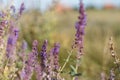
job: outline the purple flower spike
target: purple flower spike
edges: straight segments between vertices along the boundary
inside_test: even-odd
[[[38,62],[35,66],[36,78],[38,80],[44,80],[42,79],[43,77],[42,76],[41,67]]]
[[[25,60],[25,65],[23,69],[22,70],[21,75],[21,79],[24,80],[30,80],[33,73],[34,68],[36,68],[37,58],[38,50],[37,52],[37,47],[38,43],[37,40],[34,40],[33,42],[32,51],[28,56],[28,58],[26,62]],[[37,68],[38,68],[38,67],[37,66]]]
[[[40,51],[41,59],[41,65],[43,69],[48,65],[46,63],[47,59],[47,51],[46,53],[47,50],[47,46],[48,42],[49,41],[45,40],[42,46],[41,53]]]
[[[13,12],[14,14],[16,11],[15,6],[13,4],[10,8]]]
[[[14,41],[13,43],[14,39],[13,41],[13,36],[10,36],[8,39],[8,43],[6,44],[10,45],[14,45]]]
[[[35,61],[38,55],[37,47],[38,45],[38,41],[36,40],[34,40],[32,46],[33,44],[32,48],[32,52],[35,57]]]
[[[82,53],[83,45],[83,40],[84,42],[83,38],[84,40],[85,29],[84,31],[86,24],[87,19],[86,21],[86,15],[83,3],[82,4],[82,0],[80,2],[80,5],[79,10],[80,16],[78,17],[79,21],[76,23],[75,27],[76,31],[75,38],[75,42],[73,46],[71,47],[76,48],[78,48],[80,53]]]
[[[27,42],[24,40],[23,40],[21,48],[22,49],[20,54],[19,55],[19,56],[22,60],[24,64],[26,60],[26,52],[25,52],[27,48]]]
[[[6,55],[9,59],[13,54],[13,52],[17,41],[18,37],[19,30],[17,28],[13,28],[13,29],[8,38],[7,45],[7,47],[6,51],[7,51]]]
[[[59,58],[58,60],[58,55],[60,47],[59,43],[55,43],[54,46],[53,50],[54,62],[54,69],[56,72],[59,68],[59,62],[58,64],[59,60],[58,62]]]
[[[19,13],[21,16],[23,12],[25,8],[25,7],[24,3],[22,3],[20,7]]]

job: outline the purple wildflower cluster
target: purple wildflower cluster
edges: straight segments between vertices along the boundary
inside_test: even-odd
[[[16,28],[12,28],[12,30],[8,38],[7,44],[6,53],[7,58],[9,58],[13,55],[16,44],[18,37],[19,30]]]
[[[55,79],[53,77],[55,76],[56,70],[57,72],[59,68],[59,64],[58,61],[59,63],[58,59],[58,55],[60,46],[59,43],[55,43],[54,46],[54,48],[49,51],[49,52],[48,54],[46,48],[47,50],[47,40],[45,40],[42,47],[41,54],[40,52],[41,58],[41,68],[43,72],[42,73],[42,74],[45,80],[46,79]]]
[[[37,48],[38,42],[35,40],[33,43],[32,52],[28,55],[28,59],[25,61],[25,65],[22,70],[21,75],[21,79],[24,80],[30,80],[35,66],[37,58],[38,53]]]
[[[47,52],[47,44],[48,44],[47,40],[44,41],[42,47],[40,54],[41,58],[39,62],[38,58],[39,60],[39,56],[37,48],[38,42],[35,40],[33,43],[32,51],[29,55],[28,53],[28,58],[25,62],[25,66],[24,66],[20,75],[22,80],[30,80],[33,73],[35,70],[36,75],[36,79],[39,80],[47,79],[51,80],[53,78],[48,75],[50,75],[49,73],[49,69],[50,69],[52,68],[47,68],[53,65],[48,65],[50,64],[49,58],[50,59]],[[54,65],[52,66],[58,67],[58,63],[57,64],[56,61],[57,59],[57,63],[58,61],[58,57],[55,56],[58,55],[60,46],[58,45],[60,44],[56,43],[53,49],[51,50],[53,50],[51,54],[53,54],[53,56],[55,60],[51,60],[55,62],[52,62],[56,64],[52,64]],[[53,69],[50,71],[54,73],[54,71]]]
[[[82,4],[82,0],[80,1],[80,5],[79,10],[80,16],[77,18],[80,20],[76,23],[75,27],[76,31],[75,38],[75,42],[73,46],[73,48],[78,48],[79,51],[77,51],[81,54],[77,56],[79,57],[81,57],[79,56],[83,54],[82,49],[83,51],[83,43],[84,39],[83,41],[84,37],[84,35],[85,31],[84,33],[85,29],[84,31],[86,24],[86,15],[83,3]]]
[[[73,80],[79,80],[78,75],[76,75],[80,73],[78,73],[78,69],[80,65],[80,61],[82,56],[84,52],[83,53],[83,49],[84,45],[83,47],[84,40],[85,28],[87,22],[85,8],[84,10],[84,5],[82,1],[83,0],[80,0],[80,5],[79,9],[80,17],[79,15],[78,20],[80,21],[76,22],[75,26],[76,32],[75,37],[75,41],[72,47],[72,49],[76,49],[74,48],[78,49],[75,51],[77,51],[76,60],[76,64],[74,73],[74,77]]]
[[[0,13],[0,18],[3,20],[0,23],[0,38],[1,43],[4,43],[1,41],[3,37],[3,36],[7,36],[5,35],[4,34],[5,28],[6,28],[8,32],[7,34],[8,37],[6,41],[7,42],[6,46],[6,50],[5,54],[6,60],[3,61],[6,62],[7,62],[5,66],[7,69],[8,67],[15,70],[11,71],[8,72],[11,74],[6,75],[9,77],[5,79],[8,80],[8,79],[19,80],[28,80],[32,79],[32,75],[33,75],[35,71],[36,76],[36,80],[47,80],[58,79],[52,77],[57,77],[53,74],[57,73],[59,67],[58,66],[58,57],[59,49],[60,47],[58,43],[55,44],[53,50],[52,48],[50,52],[47,52],[48,41],[46,40],[44,41],[39,55],[38,52],[38,41],[36,40],[34,40],[32,46],[32,50],[28,55],[26,54],[27,44],[24,40],[21,47],[21,50],[18,54],[17,51],[17,42],[19,33],[19,29],[15,26],[17,25],[15,21],[11,19],[10,20],[6,20],[3,18],[6,18],[8,14],[6,14],[3,12]],[[15,14],[16,12],[15,6],[11,6],[10,9],[13,12],[14,16],[12,15],[10,15],[16,19],[14,20],[18,20],[21,15],[22,15],[24,9],[24,3],[22,3],[19,10],[18,15]],[[19,62],[21,62],[22,60],[22,66],[20,67],[16,67]],[[0,77],[0,79],[4,79],[2,78]],[[49,55],[52,54],[52,56]],[[18,63],[16,62],[19,61]],[[52,62],[52,66],[51,64]],[[52,57],[54,58],[51,58]]]

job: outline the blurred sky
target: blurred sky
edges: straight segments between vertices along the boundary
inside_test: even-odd
[[[49,7],[52,1],[53,0],[0,0],[0,5],[3,4],[7,5],[13,1],[13,2],[15,6],[19,6],[21,2],[25,2],[26,8],[38,8],[42,10],[44,10],[48,7]],[[85,5],[85,6],[92,5],[98,8],[102,7],[103,5],[107,3],[115,5],[120,7],[120,0],[83,0],[83,1]],[[60,0],[61,2],[62,3],[66,5],[67,6],[78,6],[79,2],[79,0]]]

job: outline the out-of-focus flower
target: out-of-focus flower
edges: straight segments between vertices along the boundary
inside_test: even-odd
[[[21,53],[18,54],[19,58],[22,60],[22,64],[23,63],[25,63],[27,55],[26,55],[27,43],[25,40],[23,40],[21,48]],[[25,64],[23,64],[23,65],[24,65]]]
[[[22,70],[22,71],[20,75],[21,76],[21,80],[30,80],[32,75],[33,68],[31,66],[27,65],[27,61],[26,64],[25,68]]]
[[[19,32],[18,28],[13,28],[13,30],[10,34],[8,38],[7,45],[6,54],[7,58],[13,57],[12,56],[14,52],[15,46],[18,38],[18,34]]]
[[[19,29],[18,28],[14,28],[14,35],[16,39],[17,39],[19,35],[18,36],[19,32]]]
[[[3,11],[0,11],[0,18],[4,18],[6,15]]]
[[[8,26],[8,21],[6,20],[1,20],[0,23],[0,36],[3,37],[5,30],[7,24]]]
[[[4,27],[6,27],[7,24],[8,26],[8,21],[6,20],[2,20],[1,22],[0,20],[0,25]]]
[[[0,36],[2,37],[4,33],[4,26],[0,25]]]
[[[59,68],[59,59],[58,58],[59,54],[57,53],[59,53],[60,45],[59,43],[55,43],[54,46],[53,50],[54,62],[54,69],[56,72]]]
[[[38,80],[43,80],[42,77],[43,79],[42,75],[42,72],[41,67],[38,62],[35,66],[36,78]]]
[[[14,14],[16,11],[15,6],[13,4],[10,8],[13,12]]]
[[[23,12],[25,8],[25,7],[24,3],[22,3],[19,10],[19,12],[20,16]]]
[[[44,69],[47,65],[47,47],[48,41],[46,39],[43,43],[42,48],[40,53],[41,57],[41,65],[43,71]]]
[[[21,45],[22,50],[26,50],[27,48],[27,42],[24,40],[22,43],[22,47]]]
[[[34,42],[33,40],[33,44],[32,51],[29,55],[27,61],[25,61],[25,65],[23,69],[22,70],[21,74],[20,75],[22,80],[30,80],[33,73],[34,68],[36,63],[38,62],[36,62],[37,58],[37,55],[35,55],[39,53],[37,51],[37,47],[38,43],[36,39]]]
[[[48,56],[49,63],[48,66],[48,74],[51,78],[53,76],[53,72],[54,64],[54,60],[53,49],[51,49]]]

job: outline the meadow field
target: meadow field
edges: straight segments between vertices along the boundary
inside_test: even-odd
[[[114,40],[116,53],[120,58],[120,44],[119,46],[120,40],[120,10],[87,10],[87,25],[85,29],[85,37],[84,48],[85,54],[82,59],[81,64],[81,68],[79,69],[82,74],[83,75],[79,78],[83,78],[80,80],[100,80],[100,74],[103,72],[105,72],[108,77],[110,75],[107,75],[112,67],[113,67],[113,63],[114,61],[110,54],[109,49],[108,42],[109,44],[109,38],[112,36]],[[60,50],[60,62],[62,65],[68,55],[67,51],[71,48],[72,43],[74,40],[75,28],[74,30],[75,23],[79,14],[78,11],[72,10],[67,11],[59,13],[53,10],[49,10],[44,13],[43,14],[35,10],[36,11],[30,11],[25,13],[22,17],[20,22],[21,28],[21,38],[26,40],[28,42],[29,46],[31,46],[31,42],[35,39],[39,40],[41,44],[44,38],[49,40],[50,47],[55,41],[60,42],[60,43],[62,47]],[[69,67],[70,64],[74,64],[75,54],[71,54],[73,55],[69,63],[65,69],[65,73],[69,73],[70,68]],[[69,79],[70,78],[66,79],[69,80]],[[120,74],[119,77],[120,79]]]

